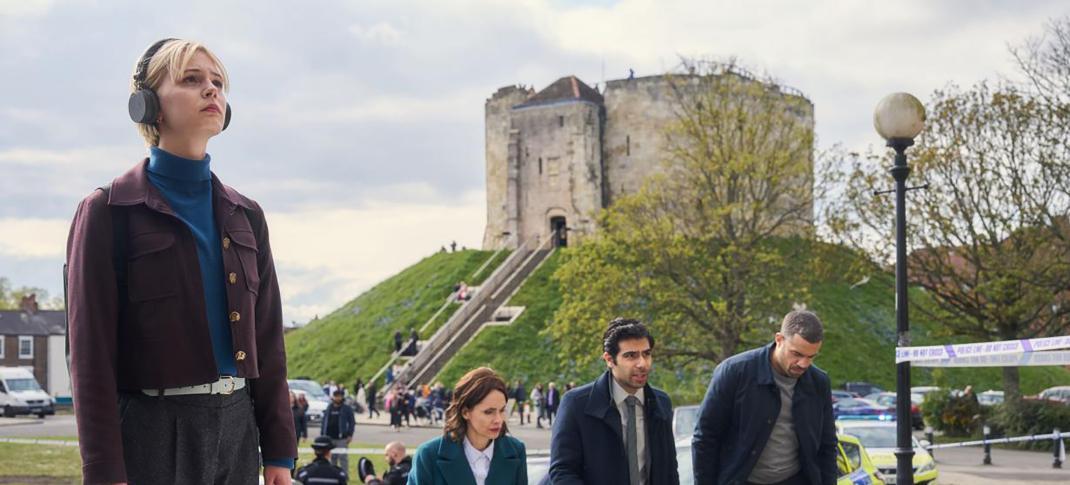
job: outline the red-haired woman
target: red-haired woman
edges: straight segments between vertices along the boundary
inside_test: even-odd
[[[474,482],[478,485],[527,485],[525,445],[520,441],[507,435],[506,416],[507,389],[504,381],[491,369],[482,367],[468,372],[456,384],[450,404],[446,412],[444,435],[422,444],[417,451],[407,485],[454,485]]]

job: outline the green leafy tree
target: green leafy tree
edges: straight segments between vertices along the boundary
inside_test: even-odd
[[[637,193],[620,198],[599,216],[599,232],[578,248],[571,250],[557,273],[564,299],[547,331],[559,344],[565,357],[584,363],[594,359],[605,324],[617,315],[645,319],[658,339],[657,353],[683,363],[698,361],[718,362],[738,351],[742,343],[767,342],[772,330],[793,303],[805,299],[809,270],[794,262],[797,254],[806,250],[812,230],[813,185],[812,180],[813,123],[811,102],[769,79],[757,79],[732,64],[685,61],[680,72],[666,75],[675,119],[665,130],[663,153],[664,168]]]
[[[954,89],[936,92],[929,103],[926,129],[910,152],[913,184],[929,184],[928,189],[908,193],[908,265],[911,281],[925,289],[932,304],[911,305],[938,323],[943,336],[966,336],[983,341],[1041,337],[1065,333],[1070,327],[1070,230],[1065,170],[1068,159],[1069,126],[1044,98],[1009,84],[994,86],[983,82],[967,90]],[[893,183],[885,170],[893,164],[887,154],[851,157],[844,173],[843,197],[827,206],[829,225],[842,241],[866,250],[877,260],[890,262],[894,244],[894,202],[888,197],[874,197],[874,191],[885,189]],[[1018,368],[1003,369],[1004,389],[1010,399],[1019,397]]]

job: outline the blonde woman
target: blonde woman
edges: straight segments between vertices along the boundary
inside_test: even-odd
[[[407,485],[461,485],[474,483],[478,485],[527,485],[525,446],[522,442],[508,435],[505,412],[507,391],[505,382],[490,368],[480,367],[467,373],[457,382],[446,416],[444,435],[422,444],[417,451]]]
[[[85,484],[162,484],[173,483],[256,484],[261,462],[266,485],[288,485],[296,451],[294,419],[288,400],[279,290],[263,212],[259,205],[218,180],[212,172],[207,142],[226,128],[232,111],[227,101],[228,77],[221,60],[204,46],[187,40],[165,39],[153,44],[135,64],[129,110],[150,152],[110,184],[86,196],[77,209],[68,240],[68,311],[72,383]]]

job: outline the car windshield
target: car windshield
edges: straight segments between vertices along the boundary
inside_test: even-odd
[[[18,378],[14,379],[10,379],[6,380],[6,386],[9,392],[36,391],[40,391],[41,389],[35,380],[30,378]]]
[[[844,433],[857,437],[864,447],[869,448],[896,448],[896,428],[889,426],[885,427],[852,427],[844,429]]]
[[[326,400],[326,396],[321,388],[315,382],[302,380],[294,380],[288,381],[289,387],[292,389],[304,391],[309,399]]]

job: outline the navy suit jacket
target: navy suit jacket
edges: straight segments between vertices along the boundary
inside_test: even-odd
[[[630,484],[620,413],[612,401],[610,380],[612,375],[607,371],[594,382],[574,389],[564,394],[552,432],[550,475],[555,485]],[[672,405],[667,393],[647,385],[644,390],[644,412],[648,455],[649,485],[679,485],[676,455],[676,448],[672,431]]]
[[[424,443],[417,450],[408,479],[407,485],[477,485],[464,451],[463,442],[455,442],[444,435]],[[526,450],[522,442],[510,436],[503,436],[493,441],[494,451],[485,483],[489,485],[527,485]]]
[[[718,485],[733,485],[745,483],[763,451],[780,411],[780,393],[774,380],[770,355],[775,343],[729,357],[716,368],[699,413],[699,417],[692,443],[695,483]],[[829,376],[813,364],[798,380],[792,398],[792,415],[799,446],[799,456],[804,476],[812,485],[835,485],[839,474],[836,462],[838,446],[832,409]]]

